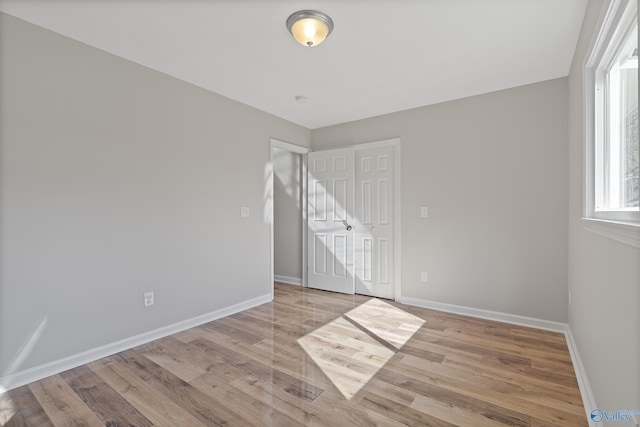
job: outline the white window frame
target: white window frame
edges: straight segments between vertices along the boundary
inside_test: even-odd
[[[596,165],[596,152],[599,138],[604,138],[607,130],[604,122],[601,104],[606,100],[605,93],[606,74],[602,70],[602,64],[609,62],[616,53],[612,53],[611,45],[618,46],[628,35],[628,31],[634,20],[638,18],[639,13],[638,0],[612,0],[608,7],[601,17],[599,29],[591,44],[590,53],[585,60],[584,74],[585,159],[583,222],[587,230],[640,248],[640,212],[634,211],[608,211],[596,210],[596,188],[597,184]]]

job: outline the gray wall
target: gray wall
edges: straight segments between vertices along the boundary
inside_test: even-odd
[[[569,322],[598,406],[602,409],[612,410],[625,409],[640,409],[640,249],[588,232],[581,221],[583,201],[584,147],[583,94],[583,66],[589,43],[595,31],[594,27],[601,9],[607,5],[607,1],[591,0],[588,7],[569,78],[570,114],[570,141],[569,272],[569,289],[572,294],[572,303],[569,307]]]
[[[302,257],[303,253],[302,242],[303,225],[302,220],[302,171],[301,166],[302,156],[282,149],[274,149],[272,157],[273,161],[274,185],[274,275],[297,279],[300,283],[302,279]]]
[[[312,134],[313,149],[324,149],[396,137],[402,138],[402,296],[559,321],[567,321],[567,134],[567,79],[564,78],[315,130]],[[420,205],[429,207],[429,219],[419,218]],[[429,283],[420,282],[420,270],[428,271]]]
[[[270,157],[270,136],[309,147],[310,131],[304,128],[5,15],[0,15],[1,171],[0,376],[4,373],[44,318],[47,325],[19,369],[25,369],[270,293],[270,227],[266,207],[271,193],[265,174]],[[156,306],[143,309],[143,291],[155,290]],[[240,219],[240,206],[251,208],[251,217]]]

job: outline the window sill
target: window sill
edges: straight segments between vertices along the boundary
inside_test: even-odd
[[[589,218],[582,218],[582,222],[585,230],[592,232],[635,247],[640,249],[640,223],[617,221]]]

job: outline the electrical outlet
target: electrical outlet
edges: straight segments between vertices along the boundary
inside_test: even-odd
[[[145,292],[144,295],[144,307],[149,307],[154,305],[154,293],[152,292]]]
[[[428,216],[428,207],[424,206],[422,206],[420,210],[420,214],[422,218],[427,218]]]
[[[242,218],[246,218],[249,217],[250,213],[249,207],[241,207],[241,216]]]
[[[421,282],[428,282],[428,273],[425,271],[421,271],[420,278]]]
[[[568,292],[568,303],[570,307],[572,304],[572,294],[570,290]]]

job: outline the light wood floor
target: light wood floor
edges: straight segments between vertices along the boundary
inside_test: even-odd
[[[208,426],[212,425],[265,426],[325,425],[334,426],[382,425],[483,426],[587,426],[587,422],[564,335],[407,306],[357,295],[342,295],[276,283],[275,301],[91,363],[5,393],[0,399],[0,424],[11,426],[152,426]]]

